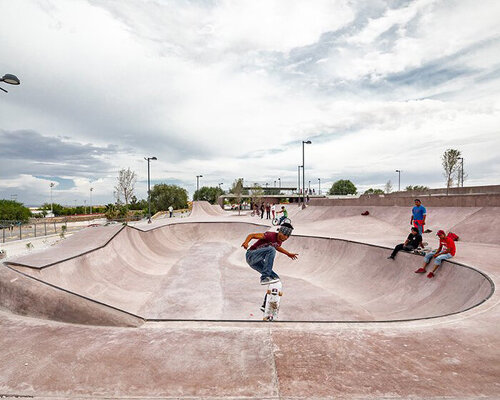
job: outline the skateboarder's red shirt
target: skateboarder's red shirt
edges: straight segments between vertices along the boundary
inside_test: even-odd
[[[448,252],[453,256],[455,256],[456,251],[456,247],[454,242],[453,239],[447,236],[445,237],[440,237],[440,249],[443,248],[443,251],[447,249],[448,249]]]
[[[281,246],[283,242],[283,241],[279,240],[279,233],[277,232],[265,232],[264,234],[264,238],[259,240],[252,245],[249,249],[250,250],[255,250],[263,247],[272,246],[276,248],[282,247]]]

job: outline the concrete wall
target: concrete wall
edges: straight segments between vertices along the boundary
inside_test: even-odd
[[[359,198],[351,199],[311,199],[309,205],[320,206],[412,206],[415,197],[419,198],[424,206],[437,207],[500,207],[500,193],[496,194],[448,195],[440,195],[424,196],[426,195],[400,197],[396,196],[390,196],[364,195]]]
[[[448,195],[473,194],[500,194],[500,185],[489,185],[487,186],[477,186],[459,187],[455,187],[449,188]],[[429,195],[444,194],[448,193],[446,188],[439,188],[435,189],[431,189],[424,191],[411,191],[393,192],[384,196],[391,197],[399,197],[416,196],[414,197]]]

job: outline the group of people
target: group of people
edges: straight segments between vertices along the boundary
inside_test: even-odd
[[[264,217],[264,211],[266,214],[266,219],[271,219],[271,214],[273,219],[277,218],[277,214],[283,214],[280,219],[279,224],[280,226],[284,219],[288,217],[288,212],[283,204],[280,210],[276,211],[276,204],[265,203],[261,203],[260,208],[257,204],[253,204],[253,209],[257,216],[260,216],[262,220]]]
[[[426,210],[419,199],[414,200],[415,205],[412,210],[412,214],[410,222],[412,226],[411,231],[404,243],[397,244],[388,259],[394,260],[398,252],[402,250],[407,251],[413,251],[419,248],[424,248],[422,240],[426,218]],[[434,260],[434,269],[427,274],[427,278],[433,278],[437,269],[439,268],[444,260],[449,259],[455,255],[456,251],[456,247],[453,238],[442,230],[438,230],[437,235],[439,238],[439,246],[437,250],[425,253],[423,265],[414,272],[416,273],[423,274],[427,272],[427,268],[431,261]]]

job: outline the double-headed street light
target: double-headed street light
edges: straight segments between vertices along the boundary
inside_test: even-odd
[[[401,173],[403,171],[399,170],[396,170],[394,171],[398,173],[398,191],[401,191],[401,187],[400,183],[401,179],[400,181]]]
[[[303,177],[302,181],[303,187],[303,207],[305,207],[305,152],[304,147],[305,149],[305,144],[309,144],[313,143],[309,140],[307,141],[302,141],[303,158],[302,169]]]
[[[11,74],[5,74],[1,79],[0,77],[0,82],[4,82],[8,84],[15,85],[19,85],[20,83],[20,81],[15,75]],[[0,87],[0,91],[1,90],[5,92],[8,93],[8,91]]]
[[[144,157],[145,161],[146,159],[148,163],[148,223],[151,223],[151,213],[150,194],[150,161],[155,160],[157,160],[157,157]]]

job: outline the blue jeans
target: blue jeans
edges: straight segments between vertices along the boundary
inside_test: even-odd
[[[272,270],[275,256],[276,254],[276,249],[272,246],[268,246],[253,250],[248,250],[246,254],[246,260],[250,267],[262,274],[261,275],[261,280],[268,277],[275,278],[279,278],[279,276]]]
[[[443,254],[435,258],[434,263],[437,265],[441,265],[442,261],[452,258],[452,257],[451,253],[445,253],[447,254]],[[431,260],[433,255],[436,254],[436,251],[432,251],[434,252],[426,253],[425,256],[425,261],[427,265]]]
[[[281,216],[283,217],[280,217],[278,224],[281,225],[286,218],[287,220],[287,217],[285,216]]]

